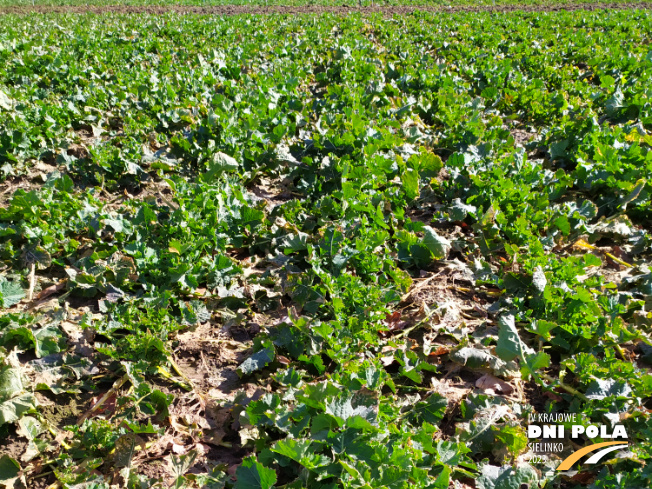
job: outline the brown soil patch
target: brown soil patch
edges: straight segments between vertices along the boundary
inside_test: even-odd
[[[270,210],[292,199],[293,198],[291,181],[288,179],[281,181],[273,181],[262,177],[259,182],[250,187],[250,191],[257,197],[266,201],[270,209]]]
[[[571,11],[582,10],[591,11],[609,9],[618,10],[641,9],[652,9],[652,3],[644,2],[631,2],[629,3],[613,3],[537,5],[468,6],[408,6],[368,7],[328,6],[307,5],[303,6],[262,6],[228,5],[204,7],[171,5],[167,6],[129,6],[125,5],[87,6],[55,6],[35,5],[8,6],[0,8],[0,14],[14,14],[23,15],[33,13],[47,14],[51,13],[56,14],[72,13],[81,14],[103,14],[107,13],[130,14],[148,14],[159,15],[168,13],[229,16],[245,14],[281,14],[286,15],[331,13],[341,15],[348,15],[355,12],[366,14],[382,13],[386,16],[408,14],[414,12],[434,12],[445,13],[468,12],[486,12],[499,13],[522,12]]]
[[[514,143],[516,147],[523,147],[532,141],[536,134],[525,130],[519,129],[511,129],[510,133],[514,139]]]
[[[152,479],[166,483],[173,484],[173,477],[169,468],[163,460],[156,460],[136,466],[138,473]]]
[[[185,332],[179,336],[180,345],[177,351],[177,361],[180,368],[202,394],[210,394],[215,397],[226,398],[241,386],[236,370],[238,365],[247,357],[247,345],[241,344],[216,330],[209,322],[194,330]]]
[[[60,169],[56,164],[50,164],[39,160],[33,166],[29,166],[26,170],[27,173],[16,176],[10,176],[4,181],[0,183],[0,206],[7,206],[16,191],[21,189],[27,192],[41,188],[43,184],[47,180],[47,176],[51,173]]]
[[[13,426],[9,428],[9,432],[4,439],[0,440],[0,455],[7,455],[17,460],[20,460],[21,456],[25,453],[28,443],[26,439],[16,434],[16,430]]]

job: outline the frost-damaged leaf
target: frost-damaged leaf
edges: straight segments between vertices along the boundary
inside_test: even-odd
[[[645,179],[639,179],[636,183],[634,187],[627,196],[626,196],[621,200],[620,204],[623,210],[625,210],[628,204],[636,200],[647,183]]]
[[[536,471],[530,465],[526,464],[520,465],[515,468],[508,465],[500,467],[487,464],[482,466],[482,472],[477,481],[477,489],[518,489],[525,486],[529,488],[529,484],[536,484],[538,479]]]
[[[542,269],[541,266],[537,266],[533,274],[533,284],[536,289],[541,293],[543,293],[547,284],[547,280],[545,274]]]
[[[134,433],[128,433],[121,436],[115,441],[115,448],[112,457],[112,462],[115,467],[130,467],[131,465],[133,456],[135,452],[136,446],[140,446],[142,450],[146,448],[146,444],[143,438]],[[178,477],[184,474],[176,474]],[[174,460],[171,461],[174,465]]]
[[[641,361],[649,365],[652,365],[652,346],[648,345],[644,341],[640,341],[637,345],[637,348],[641,355],[639,358]]]
[[[237,369],[240,375],[248,375],[255,371],[262,369],[275,359],[275,352],[273,346],[267,346],[252,355],[243,362]]]
[[[36,398],[31,394],[25,393],[19,369],[7,366],[0,368],[0,426],[6,423],[11,423],[18,420],[22,415],[36,407]]]
[[[50,255],[45,248],[41,246],[36,245],[34,246],[30,246],[23,249],[22,256],[25,264],[29,264],[34,263],[40,265],[41,268],[46,268],[51,265],[52,259]]]
[[[3,401],[12,397],[22,392],[24,389],[19,369],[7,366],[3,366],[0,370],[0,400]]]
[[[237,170],[239,166],[238,162],[232,157],[222,152],[218,152],[213,156],[212,160],[208,165],[208,170],[202,176],[205,182],[210,182],[214,180],[225,172]]]
[[[275,149],[275,154],[276,158],[279,162],[283,162],[288,163],[295,165],[299,165],[300,163],[292,154],[290,148],[287,144],[279,144]]]
[[[3,455],[0,459],[0,484],[6,485],[13,488],[12,480],[17,478],[20,472],[21,468],[20,464],[14,459],[7,455]]]
[[[13,107],[13,103],[12,99],[8,97],[6,93],[2,90],[0,90],[0,108],[2,108],[6,110],[11,110]]]
[[[33,331],[34,344],[36,356],[42,358],[48,355],[61,351],[62,334],[58,327],[53,325],[48,325]]]
[[[196,459],[198,454],[197,450],[192,450],[185,455],[177,456],[171,455],[170,461],[174,474],[177,478],[177,482],[192,467]]]
[[[269,489],[276,483],[277,479],[275,471],[265,467],[251,457],[245,459],[240,467],[236,471],[237,481],[235,485],[235,489]]]
[[[41,423],[37,419],[33,417],[28,416],[23,418],[19,422],[19,428],[18,433],[26,438],[31,441],[35,440],[38,435],[43,432],[44,429]]]
[[[511,361],[518,357],[524,358],[526,350],[530,350],[521,342],[515,323],[515,317],[511,314],[503,314],[499,320],[499,336],[496,348],[496,353],[499,358],[506,361]]]
[[[44,427],[42,425],[36,418],[29,416],[25,416],[18,421],[18,428],[17,433],[21,436],[25,437],[29,442],[27,447],[21,456],[21,461],[28,462],[37,456],[40,452],[37,443],[37,437],[44,431]]]
[[[609,116],[615,115],[618,111],[624,107],[624,96],[619,86],[615,91],[613,95],[606,101],[605,105],[606,111]]]
[[[299,231],[296,235],[291,233],[279,239],[279,247],[283,249],[283,253],[290,254],[294,252],[301,251],[307,249],[307,245],[309,238],[309,234],[305,233]]]
[[[192,325],[208,322],[211,318],[211,312],[206,308],[205,304],[200,301],[193,300],[189,303],[180,305],[181,310],[184,317],[184,323]]]
[[[494,357],[489,353],[481,349],[469,347],[463,347],[458,350],[451,352],[450,357],[452,361],[472,369],[489,367]]]
[[[0,426],[1,426],[7,423],[12,423],[16,421],[26,413],[36,408],[36,401],[33,395],[27,393],[12,398],[0,403]]]
[[[26,296],[23,289],[17,282],[11,281],[6,280],[4,277],[0,277],[0,302],[4,308],[10,307],[16,304]]]
[[[478,209],[474,206],[465,204],[460,198],[454,199],[450,208],[449,213],[451,220],[456,221],[462,221],[466,218],[468,214],[474,214]]]
[[[61,332],[57,326],[50,324],[37,329],[33,329],[27,326],[17,327],[6,330],[3,340],[4,344],[11,341],[16,341],[24,348],[28,348],[33,345],[37,358],[41,358],[60,351],[64,343]]]
[[[596,379],[588,386],[586,393],[586,398],[600,400],[610,396],[621,397],[628,397],[631,395],[632,391],[627,383],[614,380],[606,380]]]
[[[451,243],[446,238],[439,236],[430,226],[424,226],[424,234],[423,243],[432,253],[435,259],[440,260],[446,258],[451,248]]]
[[[154,153],[149,149],[147,145],[143,145],[143,155],[140,162],[145,166],[150,165],[152,169],[161,169],[165,171],[172,171],[178,165],[178,161],[170,151],[168,147],[165,147],[160,149]]]
[[[513,314],[503,314],[499,320],[499,335],[497,345],[495,351],[497,356],[501,359],[508,362],[518,358],[521,362],[521,374],[526,378],[537,370],[543,368],[548,367],[550,362],[550,356],[544,352],[539,352],[535,354],[534,350],[530,348],[521,341],[516,326]]]
[[[603,215],[595,224],[586,226],[588,232],[591,233],[591,243],[605,237],[614,238],[620,240],[631,237],[635,233],[635,229],[631,221],[624,214],[607,219]]]

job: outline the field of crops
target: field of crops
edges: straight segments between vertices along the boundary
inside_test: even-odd
[[[267,0],[0,0],[0,6],[106,6],[221,6],[225,5],[260,6],[299,6],[304,7],[327,6],[347,6],[351,7],[372,6],[426,6],[447,8],[454,7],[472,7],[517,6],[521,8],[529,6],[544,6],[548,9],[563,6],[580,4],[590,8],[602,5],[630,5],[645,4],[645,0],[410,0]]]
[[[652,486],[652,270],[652,16],[648,10],[511,13],[413,13],[406,15],[197,16],[193,15],[0,15],[0,488],[273,488],[643,489]],[[536,454],[528,437],[529,421],[534,414],[575,415],[575,425],[625,428],[629,445],[592,464],[580,461],[569,471],[555,471],[561,460],[588,444],[611,441],[607,433],[570,439],[570,422],[559,453]]]

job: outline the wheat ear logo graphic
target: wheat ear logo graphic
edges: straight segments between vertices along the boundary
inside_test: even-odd
[[[568,470],[582,457],[601,448],[604,448],[589,458],[585,463],[590,464],[598,463],[603,456],[613,451],[627,447],[629,443],[624,443],[620,441],[615,441],[611,442],[605,442],[593,444],[583,448],[574,453],[562,461],[562,463],[557,467],[556,471],[563,471]]]

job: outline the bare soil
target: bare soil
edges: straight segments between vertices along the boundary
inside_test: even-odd
[[[354,12],[369,14],[381,13],[387,16],[406,14],[417,12],[435,12],[444,13],[467,12],[485,12],[500,13],[523,12],[574,11],[580,10],[591,11],[609,9],[617,10],[646,9],[652,8],[652,3],[644,2],[631,2],[627,3],[589,3],[557,5],[511,5],[489,6],[397,6],[379,7],[320,6],[316,5],[296,6],[262,6],[228,5],[204,7],[171,5],[167,6],[129,6],[125,5],[89,6],[65,6],[25,5],[0,7],[0,14],[15,14],[22,15],[34,13],[47,14],[51,13],[56,14],[72,13],[81,14],[103,14],[107,13],[126,14],[148,14],[159,15],[169,13],[228,16],[246,14],[284,14],[288,15],[332,13],[342,15],[347,15]]]
[[[16,430],[13,426],[9,428],[9,432],[2,437],[4,438],[0,440],[0,455],[7,455],[15,459],[19,459],[25,453],[28,444],[27,440],[16,434]]]

